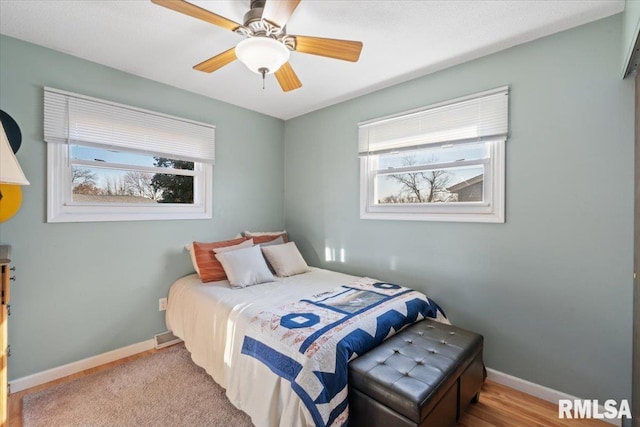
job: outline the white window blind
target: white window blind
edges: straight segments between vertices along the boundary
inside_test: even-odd
[[[363,156],[418,148],[432,144],[465,141],[479,141],[500,136],[506,137],[508,132],[508,86],[469,96],[386,117],[359,123],[359,154]]]
[[[215,126],[98,99],[45,87],[44,100],[44,140],[50,143],[70,143],[85,144],[124,149],[153,154],[163,154],[173,158],[213,164],[215,159]]]

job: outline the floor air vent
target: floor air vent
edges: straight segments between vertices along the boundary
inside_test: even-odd
[[[181,342],[182,340],[174,335],[172,332],[168,331],[154,336],[155,342],[155,348],[158,349],[166,347]]]

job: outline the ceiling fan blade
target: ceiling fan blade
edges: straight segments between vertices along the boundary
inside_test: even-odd
[[[193,67],[196,70],[209,73],[213,72],[237,59],[234,47],[224,52],[217,55],[198,64]]]
[[[345,40],[323,38],[303,36],[295,36],[296,42],[295,50],[299,52],[328,57],[357,63],[363,46],[362,42]]]
[[[302,85],[298,77],[292,68],[289,62],[288,62],[281,66],[279,70],[275,72],[275,76],[283,91],[286,92],[300,88]]]
[[[278,27],[283,28],[301,0],[267,0],[263,10],[262,19],[266,20],[273,24],[277,25]]]
[[[241,25],[233,21],[195,5],[182,0],[151,0],[153,3],[181,13],[230,30],[233,31],[240,27]]]

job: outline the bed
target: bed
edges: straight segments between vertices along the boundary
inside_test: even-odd
[[[240,289],[232,289],[227,281],[202,283],[197,274],[186,276],[176,281],[170,289],[166,316],[167,326],[174,334],[183,340],[195,363],[203,368],[224,388],[231,403],[248,414],[257,427],[324,425],[344,425],[348,418],[346,376],[346,363],[407,325],[428,316],[448,323],[438,306],[424,295],[399,286],[312,267],[310,272]],[[309,367],[309,354],[326,352],[330,354]],[[336,335],[331,337],[322,326],[326,316],[335,327]],[[363,320],[364,312],[374,313],[368,324]],[[385,308],[388,303],[397,304],[394,309]],[[343,365],[344,375],[339,373],[339,365]]]

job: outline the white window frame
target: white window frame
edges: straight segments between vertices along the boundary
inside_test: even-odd
[[[198,159],[191,156],[185,158],[178,153],[174,157],[165,149],[159,152],[145,149],[144,154],[153,155],[168,158],[184,159],[194,162],[194,170],[183,170],[163,168],[163,172],[170,174],[194,176],[194,204],[154,203],[145,204],[133,203],[98,203],[73,201],[72,174],[72,165],[81,165],[91,167],[106,167],[118,169],[151,172],[151,168],[139,166],[71,159],[70,152],[70,144],[108,148],[114,148],[107,145],[86,143],[82,141],[74,141],[63,129],[68,125],[64,123],[57,124],[61,120],[51,120],[52,113],[47,114],[45,105],[45,138],[47,142],[47,223],[72,222],[133,221],[149,220],[212,219],[213,150],[208,154],[209,158]],[[200,123],[124,105],[50,88],[44,88],[48,92],[90,101],[154,115],[155,118],[175,120],[211,128],[211,136],[216,129],[212,125]],[[116,149],[135,153],[144,152],[118,144]],[[60,115],[67,117],[69,113]]]
[[[376,199],[376,176],[391,173],[387,170],[377,170],[378,158],[380,154],[392,151],[384,148],[384,140],[380,145],[384,149],[377,151],[366,152],[366,140],[363,144],[363,127],[405,118],[435,109],[486,96],[502,93],[508,96],[508,88],[504,87],[418,109],[360,123],[360,219],[430,221],[505,223],[505,145],[508,130],[492,131],[473,139],[466,136],[460,139],[441,139],[429,140],[428,136],[422,139],[419,134],[411,138],[415,143],[403,143],[402,149],[437,147],[444,144],[456,144],[472,142],[482,142],[488,145],[489,158],[460,162],[438,163],[394,169],[392,173],[413,172],[423,170],[483,164],[484,168],[483,189],[483,202],[450,202],[422,204],[417,203],[377,204]]]

